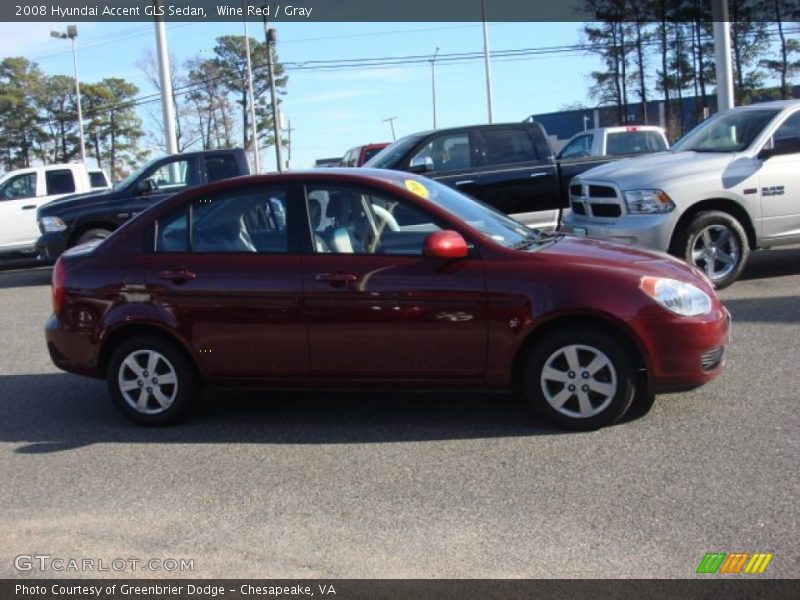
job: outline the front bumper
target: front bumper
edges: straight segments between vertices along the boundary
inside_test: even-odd
[[[59,257],[68,247],[69,232],[67,230],[59,232],[48,232],[43,234],[36,242],[36,247],[39,253],[39,257],[44,260],[53,260]]]
[[[640,245],[668,252],[673,231],[679,217],[673,210],[669,213],[648,215],[625,215],[612,219],[604,219],[590,218],[571,212],[565,217],[559,229],[563,232],[606,240],[619,243]]]
[[[719,304],[710,314],[700,317],[690,318],[674,316],[666,324],[662,319],[656,319],[646,316],[637,318],[637,328],[644,333],[643,341],[647,348],[651,363],[648,369],[650,389],[655,393],[683,391],[701,386],[720,375],[725,365],[726,352],[730,337],[731,320],[730,313]],[[665,327],[669,329],[670,335],[664,335]]]

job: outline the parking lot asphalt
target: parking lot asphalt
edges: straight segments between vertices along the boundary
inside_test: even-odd
[[[566,433],[529,420],[512,398],[500,395],[325,393],[211,394],[187,424],[161,430],[133,426],[111,405],[104,383],[58,372],[48,358],[41,330],[50,310],[49,268],[15,262],[0,269],[0,577],[105,575],[101,573],[17,571],[13,557],[38,553],[64,558],[195,559],[192,573],[125,571],[124,576],[343,578],[402,577],[442,578],[567,577],[691,578],[706,552],[773,552],[765,577],[797,577],[800,567],[800,248],[754,254],[743,279],[721,294],[735,321],[726,372],[706,388],[658,398],[650,410],[627,422],[593,433]]]

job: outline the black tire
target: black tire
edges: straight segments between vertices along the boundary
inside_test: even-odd
[[[184,417],[201,389],[193,364],[175,344],[160,338],[151,336],[137,336],[124,341],[114,351],[109,362],[106,379],[111,397],[115,404],[128,418],[142,425],[159,426],[177,423]],[[126,391],[122,384],[127,381],[132,387]],[[154,364],[156,373],[146,370]],[[131,361],[135,362],[138,371],[133,370]],[[148,361],[154,356],[158,357],[154,363]],[[170,401],[162,402],[166,398]]]
[[[101,228],[94,228],[86,231],[81,234],[77,239],[74,245],[78,245],[92,241],[97,240],[101,240],[107,238],[112,232],[109,230]]]
[[[717,289],[725,288],[736,281],[746,265],[750,250],[747,235],[741,223],[734,217],[722,211],[706,211],[697,214],[679,233],[674,246],[675,254],[690,264],[699,267],[709,278]],[[722,261],[734,260],[731,264]],[[709,237],[705,238],[706,233]]]
[[[533,350],[526,361],[523,380],[524,398],[529,409],[561,427],[577,430],[592,430],[615,423],[623,416],[631,405],[636,389],[636,378],[632,359],[627,348],[608,333],[592,329],[569,328],[546,336]],[[596,358],[602,366],[590,374],[585,368],[591,365]],[[572,348],[575,352],[572,360],[567,358]],[[576,358],[579,369],[571,368]],[[584,410],[586,404],[587,400],[590,410]],[[553,378],[557,372],[560,380]]]

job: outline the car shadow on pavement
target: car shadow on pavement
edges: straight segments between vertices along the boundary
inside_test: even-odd
[[[800,247],[792,246],[792,247],[755,252],[750,255],[747,265],[739,280],[748,280],[769,278],[800,274]]]
[[[0,267],[0,289],[6,289],[37,286],[49,286],[51,281],[52,271],[52,266],[36,265],[26,269],[15,269]]]
[[[186,422],[176,426],[161,428],[140,427],[127,420],[111,403],[104,382],[66,374],[0,375],[0,409],[4,417],[0,422],[0,442],[23,444],[14,450],[19,453],[32,454],[64,451],[98,443],[176,443],[321,444],[429,441],[522,436],[558,435],[566,432],[530,418],[517,399],[509,394],[466,393],[330,392],[243,392],[211,391],[198,403]]]

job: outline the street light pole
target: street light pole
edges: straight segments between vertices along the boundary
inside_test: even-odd
[[[77,111],[77,115],[79,127],[79,136],[81,161],[86,164],[86,154],[81,99],[80,86],[77,63],[77,50],[76,46],[77,32],[77,26],[73,25],[68,25],[66,33],[51,31],[51,37],[62,39],[70,38],[72,46],[74,75],[76,95]]]
[[[276,164],[278,172],[283,172],[282,155],[280,129],[278,118],[278,108],[274,74],[273,59],[273,49],[277,39],[277,34],[275,28],[269,28],[267,19],[268,11],[264,9],[263,18],[267,56],[267,61],[269,76],[269,85],[270,89],[273,126],[273,130],[276,155]]]
[[[437,127],[436,95],[435,67],[435,63],[437,55],[440,49],[439,47],[436,47],[431,63],[432,94],[433,125],[434,131]]]
[[[730,24],[727,0],[713,0],[712,5],[712,12],[716,70],[717,90],[717,111],[733,108],[734,104],[733,77],[731,59]]]
[[[157,51],[159,66],[159,74],[166,147],[168,154],[177,154],[178,150],[177,144],[173,98],[173,94],[167,45],[165,24],[162,17],[155,16]],[[159,7],[161,0],[154,0],[155,7]],[[156,11],[157,15],[162,11]],[[173,174],[175,178],[178,174]]]
[[[396,141],[395,131],[393,123],[398,117],[394,116],[395,117],[391,117],[384,119],[383,118],[383,122],[389,122],[391,130],[392,136],[393,141]]]
[[[487,91],[488,121],[489,125],[493,123],[493,112],[492,83],[489,48],[488,27],[486,17],[486,0],[482,0],[483,28],[484,53],[486,85]]]
[[[242,0],[244,19],[244,29],[246,58],[249,109],[251,122],[253,154],[253,161],[255,172],[260,174],[260,154],[258,144],[258,130],[256,121],[255,102],[253,87],[253,78],[251,58],[251,50],[249,40],[246,11],[245,5],[248,0]]]

